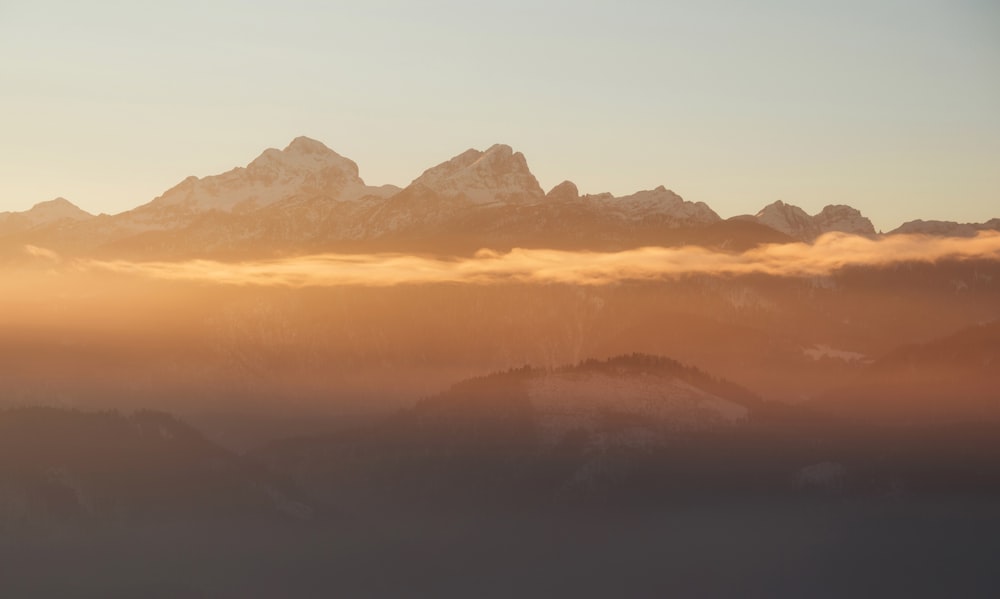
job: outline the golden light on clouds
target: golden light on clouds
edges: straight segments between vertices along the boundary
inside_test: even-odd
[[[823,276],[851,266],[881,266],[906,262],[933,262],[945,259],[1000,259],[1000,232],[982,232],[973,238],[947,238],[912,235],[898,235],[872,239],[836,233],[824,235],[813,243],[770,244],[739,253],[695,247],[649,247],[617,252],[587,252],[538,249],[515,249],[507,254],[484,250],[469,258],[446,259],[397,254],[319,254],[281,259],[230,263],[206,260],[137,262],[120,260],[76,260],[67,264],[83,271],[101,271],[156,279],[237,285],[300,287],[323,286],[385,286],[434,283],[490,284],[507,283],[557,283],[587,285],[603,285],[626,281],[653,281],[689,275],[738,275],[761,274],[792,277]],[[51,251],[40,248],[26,249],[35,256],[57,259]]]

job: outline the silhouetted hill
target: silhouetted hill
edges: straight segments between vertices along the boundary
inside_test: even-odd
[[[550,370],[525,367],[463,381],[378,425],[332,435],[305,437],[273,443],[252,454],[273,472],[287,475],[317,500],[347,514],[376,514],[402,510],[511,510],[621,504],[653,509],[684,502],[716,499],[758,501],[765,497],[793,498],[811,494],[864,498],[898,495],[913,499],[932,494],[1000,494],[1000,445],[990,424],[902,427],[895,424],[859,423],[813,411],[765,402],[743,388],[667,358],[634,354]]]
[[[1000,420],[1000,320],[990,323],[968,327],[949,335],[924,343],[907,345],[893,351],[873,362],[847,384],[829,392],[816,402],[828,409],[865,418],[878,418],[886,421],[903,422]]]
[[[19,529],[90,523],[141,525],[228,519],[270,520],[311,518],[314,511],[296,499],[294,493],[276,483],[254,465],[206,440],[201,434],[170,415],[145,411],[126,416],[115,412],[85,412],[52,408],[26,408],[0,410],[0,528]]]
[[[525,367],[463,381],[378,425],[335,435],[308,437],[276,442],[253,454],[274,472],[291,474],[296,483],[336,509],[348,513],[397,509],[400,503],[415,509],[473,509],[522,506],[548,506],[598,501],[655,502],[671,495],[686,496],[710,489],[731,488],[738,493],[753,492],[758,484],[790,489],[796,465],[804,456],[781,455],[777,448],[788,445],[789,423],[804,424],[803,432],[820,428],[807,411],[769,404],[741,387],[670,359],[640,353],[549,370]],[[738,446],[754,454],[731,453]]]

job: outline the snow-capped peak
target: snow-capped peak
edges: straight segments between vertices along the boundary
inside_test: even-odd
[[[266,150],[244,168],[239,167],[222,174],[203,178],[189,177],[148,204],[138,209],[138,213],[168,209],[173,214],[192,215],[208,211],[239,212],[256,209],[298,195],[314,195],[327,197],[332,201],[351,201],[370,194],[381,195],[377,188],[368,187],[360,177],[357,164],[333,151],[321,142],[305,137],[297,137],[282,150],[271,148]]]
[[[844,205],[827,205],[813,218],[822,233],[834,231],[866,236],[874,236],[876,232],[870,220],[862,215],[860,211],[850,206]]]
[[[283,150],[269,148],[247,166],[247,170],[256,175],[266,176],[270,174],[285,175],[301,175],[332,170],[338,173],[342,173],[350,178],[362,183],[359,177],[359,170],[356,163],[340,155],[320,142],[300,135],[296,138]]]
[[[870,220],[863,216],[858,210],[846,205],[828,205],[818,214],[811,216],[797,206],[785,203],[779,200],[763,208],[754,217],[758,222],[790,236],[805,241],[810,241],[822,234],[833,231],[868,236],[875,236],[875,230]]]
[[[429,169],[413,181],[413,185],[422,185],[446,197],[462,196],[477,204],[496,202],[527,202],[540,200],[545,194],[529,169],[524,155],[503,144],[497,144],[484,151],[470,149],[447,161]]]
[[[808,240],[815,239],[820,233],[819,228],[813,217],[797,206],[791,205],[779,200],[766,206],[755,215],[757,221],[778,231],[799,239]]]

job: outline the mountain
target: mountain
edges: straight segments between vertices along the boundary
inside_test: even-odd
[[[799,207],[785,203],[779,200],[765,207],[751,218],[762,224],[800,240],[811,240],[820,234],[819,228],[812,217]]]
[[[335,152],[320,142],[306,137],[297,137],[284,150],[268,149],[244,168],[236,168],[224,174],[202,178],[190,177],[148,204],[149,208],[160,208],[179,205],[194,211],[218,210],[228,212],[240,211],[248,212],[294,196],[320,192],[332,201],[349,201],[368,195],[381,195],[397,191],[396,187],[380,188],[367,186],[360,177],[357,164]]]
[[[612,215],[624,221],[640,222],[646,220],[658,220],[676,227],[694,227],[707,225],[719,222],[721,218],[703,202],[688,202],[672,191],[660,186],[652,190],[646,190],[620,197],[614,197],[607,195],[589,196],[585,198],[593,203],[598,210],[608,215]]]
[[[272,473],[288,475],[313,501],[354,517],[406,513],[498,513],[508,516],[526,508],[606,505],[615,503],[654,510],[679,503],[760,498],[819,496],[885,497],[889,493],[963,492],[970,489],[989,494],[1000,492],[1000,472],[993,457],[998,447],[995,425],[972,422],[909,428],[872,421],[860,425],[801,406],[795,407],[763,401],[741,387],[665,357],[632,354],[550,370],[524,367],[462,381],[375,425],[338,433],[279,440],[251,454]]]
[[[532,441],[544,447],[557,446],[573,436],[584,436],[605,446],[640,446],[679,432],[722,428],[746,423],[750,416],[750,406],[761,403],[753,394],[733,384],[717,380],[696,369],[666,358],[641,353],[602,360],[587,360],[577,365],[552,370],[524,368],[458,383],[445,393],[423,401],[415,409],[414,416],[422,427],[440,427],[441,434],[466,434],[470,425],[481,429],[519,414],[530,419]]]
[[[313,510],[296,499],[294,493],[268,477],[257,466],[215,445],[192,428],[167,414],[141,411],[127,416],[113,412],[84,412],[55,408],[19,408],[0,410],[0,530],[58,526],[86,522],[145,524],[177,520],[194,521],[205,518],[299,519],[312,517]]]
[[[413,181],[412,185],[421,185],[447,198],[462,197],[477,205],[499,202],[528,203],[539,200],[545,195],[529,168],[524,155],[503,144],[497,144],[484,151],[470,149],[445,162],[425,171],[422,175]]]
[[[863,216],[859,210],[846,205],[827,205],[813,218],[822,233],[833,232],[839,232],[871,237],[877,234],[869,218]]]
[[[370,187],[360,178],[357,164],[333,151],[320,142],[306,137],[297,137],[283,151],[272,148],[266,150],[244,168],[239,167],[222,174],[203,178],[189,177],[149,203],[117,216],[118,220],[128,221],[138,229],[165,229],[186,223],[196,216],[212,211],[228,213],[249,213],[294,197],[319,195],[327,202],[348,202],[367,196],[385,197],[399,190],[393,186]]]
[[[293,481],[313,497],[347,514],[406,505],[481,507],[523,501],[542,504],[568,497],[588,497],[598,488],[617,485],[633,466],[645,463],[651,452],[666,452],[695,435],[717,435],[746,426],[756,412],[767,413],[767,405],[747,390],[669,359],[637,353],[601,361],[589,360],[574,366],[550,370],[525,367],[463,381],[375,426],[333,435],[305,437],[275,442],[252,455],[275,473],[292,473]]]
[[[876,232],[870,220],[863,216],[858,210],[846,205],[829,205],[816,215],[811,216],[799,207],[785,203],[779,200],[765,207],[752,217],[758,222],[802,241],[811,241],[822,234],[830,232],[841,232],[865,236],[874,236]]]
[[[964,328],[954,333],[925,342],[905,345],[880,358],[842,386],[817,399],[817,404],[827,409],[868,419],[883,419],[903,422],[968,421],[1000,421],[1000,320]]]
[[[923,220],[912,220],[891,231],[890,234],[916,234],[957,237],[974,237],[978,232],[989,230],[1000,231],[1000,218],[994,218],[982,223],[958,223],[953,221]]]
[[[238,167],[222,174],[201,178],[189,177],[150,202],[120,214],[104,215],[54,231],[41,231],[35,235],[23,234],[0,239],[0,243],[17,252],[26,243],[73,255],[86,254],[108,257],[166,257],[211,255],[241,245],[252,247],[264,242],[266,255],[272,244],[279,245],[288,241],[296,242],[324,224],[321,217],[360,200],[385,198],[399,192],[400,188],[389,185],[374,187],[366,185],[360,177],[357,165],[316,140],[298,136],[284,150],[268,149],[245,167]],[[276,231],[284,235],[271,237]]]
[[[53,200],[42,202],[35,205],[29,210],[21,212],[0,212],[0,235],[33,229],[58,223],[84,221],[95,217],[65,199],[60,197]]]
[[[570,432],[556,448],[526,446],[518,387],[539,373],[524,369],[466,382],[385,424],[344,434],[287,439],[242,459],[220,450],[169,415],[152,413],[120,414],[35,409],[0,412],[0,553],[5,597],[390,597],[420,595],[443,597],[571,596],[576,597],[649,596],[649,588],[675,596],[742,597],[750,587],[764,596],[856,596],[859,589],[906,589],[907,597],[940,596],[942,590],[959,588],[964,596],[989,596],[997,581],[992,561],[1000,534],[996,510],[1000,489],[997,428],[980,427],[907,432],[812,426],[766,428],[751,422],[704,431],[663,432],[662,443],[619,446],[601,441],[642,423],[612,412],[597,433]],[[587,372],[673,385],[679,380],[700,388],[705,378],[666,360],[633,355],[566,370],[564,376]],[[310,505],[340,507],[319,518],[277,479],[296,479]],[[737,400],[716,381],[703,391]],[[733,572],[718,576],[719,565],[735,565]],[[503,397],[513,400],[515,409],[504,411]],[[441,430],[450,421],[466,428]]]

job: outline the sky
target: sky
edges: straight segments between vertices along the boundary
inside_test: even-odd
[[[365,1],[193,2],[0,0],[0,210],[21,210],[61,195],[90,212],[116,213],[149,201],[189,175],[208,176],[247,164],[267,147],[283,147],[296,136],[307,134],[357,162],[366,183],[405,185],[428,168],[466,150],[505,142],[524,154],[544,189],[569,178],[584,192],[625,194],[663,184],[688,200],[706,202],[724,217],[753,212],[778,199],[816,213],[826,204],[850,203],[886,231],[911,218],[980,221],[1000,216],[1000,4],[992,0],[781,1],[777,0],[476,2],[376,0]]]

